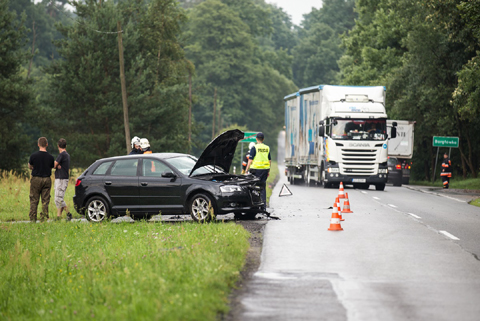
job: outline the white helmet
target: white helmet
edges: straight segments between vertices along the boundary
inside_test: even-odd
[[[255,145],[254,141],[253,143],[252,141],[249,145],[249,150],[251,150]]]
[[[140,145],[142,149],[146,149],[146,148],[150,147],[150,145],[148,139],[144,138],[140,139]]]
[[[133,138],[132,138],[131,142],[131,146],[133,149],[135,145],[140,145],[140,138],[136,136]]]

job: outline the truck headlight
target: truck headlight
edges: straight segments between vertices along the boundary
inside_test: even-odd
[[[227,185],[223,186],[220,186],[220,191],[223,193],[230,193],[241,192],[242,190],[243,189],[239,186],[233,185]]]
[[[336,168],[328,168],[328,172],[331,173],[338,173],[340,172],[339,168],[335,167]]]
[[[380,168],[378,171],[378,173],[386,173],[384,174],[388,173],[388,169],[386,168]]]

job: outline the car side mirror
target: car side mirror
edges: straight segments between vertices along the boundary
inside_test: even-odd
[[[161,176],[165,178],[175,178],[177,177],[176,174],[170,171],[167,171],[163,172]]]

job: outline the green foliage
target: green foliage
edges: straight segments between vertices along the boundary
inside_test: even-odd
[[[26,79],[22,65],[28,59],[28,53],[24,49],[26,29],[24,24],[25,16],[23,15],[21,20],[17,20],[15,14],[8,9],[8,0],[0,0],[0,76],[0,171],[8,170],[22,171],[22,162],[25,162],[26,153],[22,147],[28,144],[28,136],[24,128],[23,124],[26,120],[28,111],[32,106],[32,100],[31,83]]]
[[[218,0],[208,0],[193,8],[189,13],[189,21],[185,33],[187,41],[186,51],[188,59],[192,61],[196,68],[196,77],[193,82],[197,100],[193,110],[196,122],[203,129],[197,139],[204,144],[197,143],[201,150],[195,150],[196,154],[203,150],[205,143],[211,140],[213,117],[214,96],[215,88],[217,89],[217,113],[221,112],[221,123],[223,128],[236,124],[247,127],[254,131],[262,131],[271,137],[276,137],[276,133],[283,123],[283,96],[296,89],[293,83],[283,75],[269,63],[263,59],[269,56],[260,52],[249,25],[242,20],[245,15],[238,12],[238,6],[231,7]],[[224,131],[215,129],[215,133]]]
[[[294,79],[296,84],[301,87],[306,87],[318,84],[337,84],[337,80],[340,69],[337,62],[341,57],[344,51],[341,47],[341,42],[340,37],[343,33],[352,28],[356,15],[353,9],[356,2],[350,0],[346,1],[342,0],[326,0],[320,9],[313,9],[311,13],[305,15],[305,19],[302,23],[304,28],[299,31],[299,40],[297,45],[293,51],[294,58],[292,66]]]
[[[0,224],[0,272],[2,279],[0,286],[0,320],[64,320],[68,319],[133,320],[217,320],[219,314],[228,312],[227,298],[230,290],[238,279],[249,246],[248,241],[249,234],[241,226],[234,224],[152,224],[144,222],[133,224],[93,224],[77,222],[57,222],[41,224]]]
[[[69,143],[69,151],[76,166],[87,166],[98,158],[117,155],[125,153],[125,142],[121,91],[120,87],[117,21],[121,21],[124,52],[124,61],[130,119],[131,136],[147,137],[154,151],[187,151],[187,121],[186,117],[188,88],[186,84],[189,65],[185,60],[177,38],[181,24],[185,17],[174,0],[137,1],[131,0],[117,4],[113,1],[98,2],[91,0],[83,4],[75,3],[78,19],[76,24],[69,26],[60,25],[59,29],[65,37],[57,42],[58,49],[64,60],[56,61],[49,69],[49,93],[42,93],[42,108],[38,112],[44,117],[43,130],[54,135],[62,133]]]

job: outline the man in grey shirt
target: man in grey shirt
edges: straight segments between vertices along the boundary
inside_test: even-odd
[[[57,219],[61,219],[61,215],[63,210],[67,213],[67,221],[70,221],[72,218],[72,214],[68,210],[67,205],[64,200],[65,193],[68,186],[69,177],[70,157],[66,150],[66,146],[67,144],[65,139],[61,138],[57,143],[59,154],[54,164],[55,170],[55,181],[54,185],[55,195],[55,202],[57,209]]]

